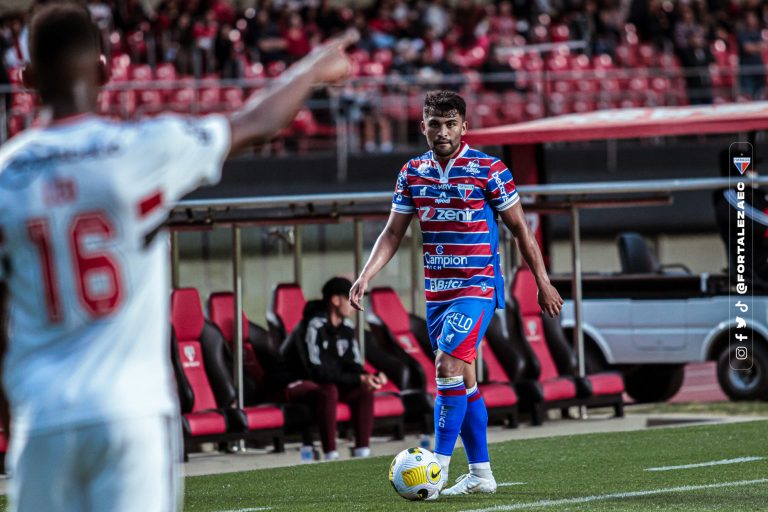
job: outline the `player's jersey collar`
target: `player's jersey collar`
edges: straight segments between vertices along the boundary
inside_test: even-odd
[[[430,151],[430,155],[432,159],[435,163],[437,167],[441,183],[447,183],[448,181],[450,171],[454,163],[457,159],[462,157],[469,149],[468,144],[462,141],[459,149],[455,156],[449,160],[444,171],[438,160],[435,156],[433,151]]]

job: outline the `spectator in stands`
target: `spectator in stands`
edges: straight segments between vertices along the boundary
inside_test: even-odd
[[[508,0],[504,0],[498,4],[497,12],[489,11],[489,36],[493,42],[499,39],[513,35],[517,32],[517,21],[514,17],[512,3]],[[488,7],[491,9],[492,5]]]
[[[235,47],[235,43],[239,40],[240,36],[239,32],[234,31],[232,27],[227,24],[223,24],[219,29],[213,46],[215,61],[215,69],[221,78],[226,79],[236,79],[241,77],[240,64],[237,58]]]
[[[704,38],[704,28],[695,17],[694,11],[691,6],[683,3],[680,8],[680,19],[674,24],[674,41],[677,52],[681,54],[689,48],[689,42],[692,36],[698,35]]]
[[[311,49],[310,36],[309,32],[305,26],[301,17],[298,13],[294,12],[289,15],[287,25],[283,33],[283,38],[285,41],[285,52],[289,63],[296,61],[308,53]]]
[[[260,9],[257,14],[257,22],[255,28],[257,34],[256,37],[261,63],[267,65],[276,61],[284,61],[287,44],[278,26],[271,17],[268,9]]]
[[[687,46],[680,53],[681,62],[684,68],[684,75],[689,102],[693,105],[700,104],[712,104],[712,82],[710,74],[709,66],[714,60],[708,45],[705,41],[703,31],[696,31],[689,34]]]
[[[27,33],[22,16],[15,16],[10,19],[5,32],[6,48],[4,55],[4,63],[9,68],[20,68],[28,59]]]
[[[742,92],[747,93],[753,100],[762,99],[766,81],[762,53],[767,46],[762,39],[761,29],[758,18],[754,11],[748,11],[745,16],[743,27],[738,31],[737,36],[739,49],[740,81]]]
[[[373,376],[365,372],[354,328],[349,319],[353,312],[348,296],[352,285],[349,280],[336,277],[326,282],[322,289],[323,301],[310,301],[305,308],[302,320],[281,346],[280,352],[289,366],[293,380],[286,390],[286,397],[289,402],[305,403],[313,409],[320,433],[325,460],[333,460],[339,458],[336,446],[336,409],[339,399],[350,406],[356,439],[353,457],[370,457],[369,443],[373,424],[373,392],[386,383],[386,376],[382,373]]]
[[[185,12],[181,14],[171,36],[171,41],[168,53],[175,65],[177,72],[182,75],[189,75],[195,72],[194,58],[195,40],[193,31],[192,18],[190,14]]]

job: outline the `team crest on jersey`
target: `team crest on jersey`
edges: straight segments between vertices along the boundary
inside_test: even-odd
[[[458,184],[457,187],[459,191],[460,194],[464,200],[468,200],[470,196],[474,190],[474,185],[468,184]]]
[[[477,175],[480,171],[480,165],[478,160],[474,159],[469,162],[464,168],[465,172],[471,175]]]

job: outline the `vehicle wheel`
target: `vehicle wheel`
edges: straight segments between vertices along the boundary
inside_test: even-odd
[[[745,400],[759,400],[768,398],[768,347],[760,340],[754,340],[752,357],[744,360],[736,359],[736,347],[724,347],[717,360],[717,375],[719,383],[724,392],[734,401]]]
[[[624,379],[626,392],[638,403],[644,403],[666,401],[677,393],[682,385],[684,377],[684,365],[639,365],[625,371]]]

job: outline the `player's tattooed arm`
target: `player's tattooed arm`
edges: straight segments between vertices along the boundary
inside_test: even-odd
[[[519,202],[500,213],[501,219],[510,230],[517,240],[521,255],[534,274],[538,288],[538,301],[540,306],[545,313],[553,317],[559,314],[563,304],[563,300],[555,288],[551,285],[537,241],[528,227],[521,204]]]
[[[0,420],[7,437],[10,435],[10,412],[4,387],[2,386],[3,368],[8,338],[8,324],[7,320],[8,312],[8,293],[6,284],[0,280]]]
[[[368,261],[350,291],[350,302],[355,309],[363,311],[363,298],[369,282],[390,260],[397,250],[407,230],[413,215],[400,213],[392,211],[386,225],[375,243]]]
[[[230,116],[231,136],[230,154],[251,143],[269,140],[280,130],[290,123],[306,100],[314,86],[335,83],[347,78],[351,72],[351,64],[344,51],[348,46],[356,41],[358,37],[355,33],[348,33],[340,37],[332,39],[314,50],[292,66],[275,81],[269,88],[250,97],[244,107]]]

